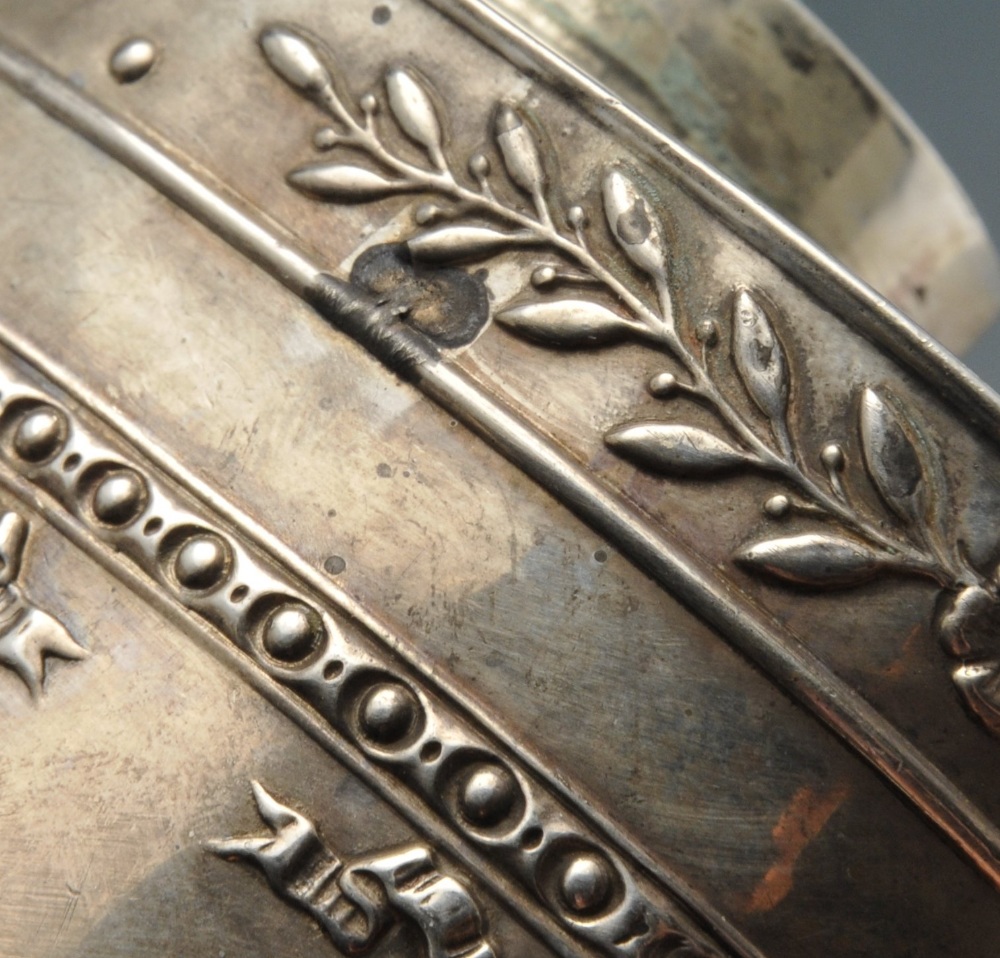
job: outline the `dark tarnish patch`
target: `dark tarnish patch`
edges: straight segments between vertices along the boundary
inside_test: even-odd
[[[812,72],[817,63],[818,54],[816,38],[805,30],[802,25],[789,18],[783,16],[770,24],[771,30],[778,42],[780,52],[787,63],[797,72],[807,75]]]
[[[755,354],[755,358],[758,368],[765,369],[770,365],[772,356],[774,349],[773,344],[769,345],[763,343],[759,341],[754,341],[753,346]]]
[[[372,293],[407,325],[421,332],[440,347],[453,348],[464,346],[473,341],[490,317],[487,290],[481,278],[453,268],[423,266],[412,262],[405,244],[386,244],[372,247],[358,256],[351,273],[351,282]]]
[[[647,239],[651,231],[651,225],[644,201],[640,198],[629,210],[619,216],[616,225],[617,232],[622,241],[629,245],[638,245]]]
[[[810,75],[816,68],[822,56],[828,63],[823,69],[835,68],[845,76],[858,96],[862,108],[869,117],[876,120],[881,112],[881,107],[874,94],[848,63],[826,50],[824,41],[797,19],[797,15],[774,14],[768,25],[777,42],[781,55],[791,68],[805,76]]]

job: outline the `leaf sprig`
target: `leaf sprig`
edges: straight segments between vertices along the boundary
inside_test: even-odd
[[[805,500],[797,508],[837,520],[848,535],[822,535],[822,543],[778,540],[749,548],[739,557],[746,567],[801,583],[811,576],[815,584],[844,584],[846,566],[904,569],[952,584],[967,573],[926,535],[917,544],[890,536],[849,502],[839,475],[844,454],[835,445],[823,450],[821,474],[807,467],[788,426],[789,368],[782,344],[763,302],[748,289],[736,290],[731,310],[730,359],[747,398],[767,424],[767,432],[720,389],[709,369],[709,354],[721,341],[718,325],[709,319],[693,330],[701,350],[691,348],[691,326],[676,314],[670,276],[673,227],[658,215],[651,190],[635,175],[619,165],[604,171],[601,186],[603,213],[612,239],[654,294],[649,300],[635,290],[635,275],[599,260],[590,247],[588,218],[582,205],[569,207],[561,224],[552,213],[551,181],[537,134],[523,112],[512,103],[497,104],[490,129],[509,184],[531,201],[530,212],[498,199],[490,180],[493,165],[483,152],[469,158],[467,168],[474,187],[456,173],[445,151],[443,125],[428,84],[411,66],[391,66],[384,75],[384,102],[399,131],[427,157],[424,166],[403,158],[384,143],[375,118],[383,102],[374,92],[363,95],[354,109],[339,95],[332,71],[314,40],[296,28],[278,25],[263,32],[260,45],[271,67],[293,88],[316,104],[336,124],[318,133],[317,143],[324,151],[339,147],[369,156],[374,169],[341,160],[313,162],[293,170],[287,178],[295,188],[325,201],[365,202],[400,193],[430,193],[454,202],[454,209],[420,208],[417,218],[426,226],[405,242],[412,259],[431,265],[485,260],[513,249],[554,251],[574,269],[542,264],[532,272],[531,291],[497,311],[496,321],[513,334],[551,348],[594,348],[634,340],[665,353],[679,363],[679,374],[663,374],[657,395],[683,394],[713,409],[729,436],[718,436],[702,428],[657,421],[624,422],[605,436],[608,447],[645,468],[669,475],[706,478],[749,467],[779,476]],[[880,496],[900,519],[918,529],[919,512],[916,450],[891,403],[869,389],[863,401],[861,423],[867,469]],[[611,303],[557,291],[568,286],[604,288]],[[836,574],[825,574],[821,555],[839,554]],[[769,503],[767,514],[778,518],[782,510]]]
[[[750,572],[804,587],[852,588],[887,570],[927,577],[942,587],[946,600],[935,627],[945,651],[962,662],[952,677],[970,709],[1000,736],[1000,568],[986,574],[973,567],[948,519],[942,461],[916,418],[885,387],[861,387],[857,405],[861,460],[872,492],[894,519],[888,524],[857,496],[858,468],[849,469],[843,446],[832,441],[811,454],[795,436],[789,416],[792,388],[789,362],[766,300],[748,288],[734,291],[728,325],[707,318],[696,324],[676,310],[671,289],[672,222],[658,214],[655,193],[623,165],[603,170],[599,199],[609,235],[625,259],[602,260],[592,248],[591,220],[582,204],[558,210],[538,133],[518,104],[497,103],[489,129],[508,187],[497,192],[490,156],[477,151],[458,173],[445,150],[445,130],[429,83],[412,67],[397,64],[384,72],[384,93],[367,92],[354,104],[345,99],[320,44],[299,28],[279,24],[263,31],[259,44],[270,66],[294,90],[314,103],[332,122],[315,135],[316,148],[367,156],[367,165],[342,160],[309,162],[288,173],[289,184],[311,197],[332,202],[366,202],[400,194],[429,194],[447,202],[420,204],[414,217],[421,228],[404,244],[411,261],[429,266],[481,261],[512,251],[546,252],[557,260],[535,264],[528,288],[493,317],[511,334],[550,348],[599,348],[632,341],[660,351],[677,365],[652,377],[648,391],[664,401],[682,396],[713,410],[724,434],[665,420],[619,422],[605,436],[606,444],[620,456],[661,475],[706,479],[749,468],[778,478],[789,490],[772,495],[762,510],[771,521],[796,512],[818,518],[835,528],[767,538],[741,547],[734,559]],[[385,143],[378,118],[384,109],[401,135],[424,157],[423,163],[410,160]],[[728,360],[740,394],[728,395],[713,372]],[[528,199],[530,207],[500,198],[511,194]],[[728,340],[727,360],[711,354]]]
[[[318,43],[298,28],[279,25],[264,30],[259,43],[270,65],[293,89],[313,102],[334,124],[317,133],[316,146],[326,151],[338,148],[366,155],[375,168],[337,160],[311,162],[288,173],[293,187],[318,199],[339,202],[371,201],[403,193],[428,193],[452,202],[451,208],[424,205],[416,213],[422,228],[405,242],[412,260],[430,265],[482,261],[516,249],[556,253],[562,262],[534,268],[529,290],[498,310],[495,320],[512,334],[551,348],[597,348],[628,341],[644,343],[674,359],[679,369],[656,376],[650,390],[662,399],[682,394],[712,409],[727,434],[722,437],[704,428],[656,420],[626,421],[609,430],[604,441],[621,456],[657,473],[706,479],[749,467],[778,477],[800,497],[773,496],[764,512],[775,520],[795,510],[836,521],[843,531],[767,540],[745,548],[737,558],[746,568],[795,583],[829,586],[854,584],[881,570],[909,571],[953,589],[976,574],[932,529],[926,444],[886,391],[866,389],[861,398],[860,428],[865,466],[877,494],[904,527],[902,536],[885,531],[884,523],[867,517],[848,495],[843,482],[844,454],[839,444],[826,444],[815,468],[793,437],[789,422],[790,374],[786,353],[764,301],[748,288],[735,291],[728,328],[729,359],[745,398],[726,396],[710,369],[710,354],[724,338],[714,319],[693,325],[676,311],[671,289],[672,223],[659,216],[651,189],[622,165],[606,169],[601,180],[601,206],[611,238],[632,268],[600,260],[591,247],[589,218],[583,206],[569,206],[561,217],[554,215],[553,189],[538,134],[517,104],[497,103],[490,128],[508,185],[531,202],[528,210],[499,198],[491,180],[492,164],[485,152],[472,155],[460,176],[445,151],[444,128],[429,85],[414,68],[396,64],[384,73],[384,96],[366,92],[354,107],[345,100]],[[426,157],[426,163],[413,162],[386,145],[375,117],[385,107],[400,133]],[[605,291],[604,301],[563,290],[566,286]]]

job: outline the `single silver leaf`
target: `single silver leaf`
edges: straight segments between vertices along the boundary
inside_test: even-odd
[[[661,283],[666,283],[666,252],[664,244],[662,225],[647,199],[633,181],[620,170],[614,169],[606,175],[603,185],[603,197],[606,216],[613,236],[630,259],[639,267]]]
[[[259,42],[262,52],[274,71],[293,87],[303,93],[311,96],[332,85],[331,75],[322,62],[312,42],[298,32],[288,27],[278,25],[267,28],[260,33]]]
[[[290,184],[304,193],[321,199],[354,202],[371,200],[407,190],[407,184],[402,181],[393,181],[364,168],[342,164],[316,163],[303,166],[289,173],[287,179]]]
[[[752,571],[767,574],[784,581],[804,585],[822,587],[845,587],[857,585],[869,580],[879,572],[882,564],[880,556],[863,543],[849,538],[822,534],[811,533],[763,541],[747,547],[735,557],[737,562]]]
[[[514,183],[530,195],[540,194],[545,188],[547,182],[540,152],[532,132],[519,112],[509,105],[501,104],[497,111],[495,123],[496,139],[507,169]]]
[[[637,421],[615,427],[605,435],[605,443],[618,454],[648,469],[672,475],[689,477],[718,475],[750,463],[752,459],[726,442],[699,428],[651,421]]]
[[[422,82],[413,71],[405,67],[393,67],[386,74],[386,88],[389,106],[400,127],[412,140],[426,149],[437,162],[441,155],[442,133],[436,109]]]
[[[425,262],[441,263],[488,257],[518,245],[524,245],[538,241],[531,233],[508,233],[485,227],[471,226],[446,226],[422,233],[407,241],[407,246],[413,259]]]
[[[603,345],[620,340],[631,331],[630,325],[619,316],[604,306],[585,300],[560,300],[526,304],[503,309],[497,314],[496,321],[516,334],[536,341],[545,345],[581,347]]]
[[[774,422],[784,422],[788,396],[787,367],[782,347],[764,310],[746,289],[737,291],[733,306],[732,349],[734,361],[748,394],[765,415]]]
[[[915,431],[913,425],[905,419],[888,394],[882,395],[867,386],[861,396],[860,427],[864,459],[869,475],[886,504],[903,519],[914,522],[922,512],[922,499],[924,487],[924,470],[920,454],[913,437]]]

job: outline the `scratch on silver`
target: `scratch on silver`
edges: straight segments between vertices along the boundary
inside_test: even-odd
[[[270,834],[245,838],[231,838],[210,843],[208,849],[227,860],[246,860],[261,869],[272,889],[310,914],[343,955],[366,955],[399,917],[415,923],[426,939],[426,958],[499,958],[487,940],[482,914],[470,891],[458,880],[439,871],[430,848],[416,844],[350,862],[343,861],[323,843],[314,824],[297,811],[280,803],[257,782],[251,784],[259,815],[269,827]],[[371,881],[375,881],[380,892],[373,892]]]

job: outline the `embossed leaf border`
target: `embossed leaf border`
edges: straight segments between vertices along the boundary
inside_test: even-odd
[[[533,269],[529,288],[497,311],[493,319],[512,334],[547,348],[596,349],[632,340],[665,354],[676,366],[651,378],[648,392],[664,401],[683,396],[713,410],[722,433],[653,418],[619,423],[605,434],[605,444],[618,455],[662,476],[709,479],[748,468],[771,475],[788,489],[767,499],[763,513],[776,522],[798,512],[826,519],[835,531],[780,535],[745,544],[733,558],[746,571],[784,583],[826,589],[854,587],[889,571],[932,579],[942,590],[935,630],[946,651],[962,663],[952,674],[968,705],[995,734],[1000,734],[1000,670],[994,634],[1000,601],[996,570],[986,575],[974,567],[949,522],[941,457],[915,415],[885,386],[863,386],[856,400],[864,471],[897,531],[859,509],[842,445],[825,443],[814,463],[787,419],[792,374],[773,317],[778,311],[749,287],[734,290],[727,331],[712,319],[693,324],[676,314],[671,293],[670,254],[673,226],[659,215],[641,178],[622,165],[602,172],[601,213],[624,260],[601,261],[589,243],[592,220],[583,204],[555,210],[550,181],[534,123],[519,105],[502,101],[492,109],[492,139],[507,180],[528,202],[507,204],[492,188],[493,162],[485,152],[473,153],[460,174],[446,152],[440,116],[428,83],[412,66],[392,65],[384,74],[382,92],[365,92],[355,105],[341,94],[344,85],[319,42],[301,28],[278,24],[264,29],[259,42],[271,69],[333,121],[316,132],[314,144],[321,152],[337,151],[337,159],[310,162],[289,172],[288,183],[306,195],[327,202],[358,203],[400,194],[430,194],[438,201],[419,204],[414,215],[419,229],[404,242],[409,261],[422,269],[480,262],[510,251],[531,250],[554,259]],[[721,352],[726,339],[736,378],[758,415],[745,413],[745,401],[725,394],[710,370],[709,355]],[[380,113],[387,113],[395,126],[427,159],[413,163],[388,146],[380,130]],[[636,271],[644,278],[639,293],[633,289]]]

